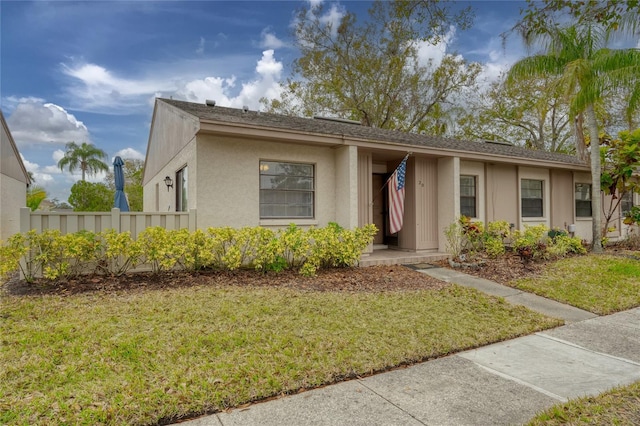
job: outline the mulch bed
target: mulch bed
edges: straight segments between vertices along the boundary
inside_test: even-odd
[[[11,295],[40,295],[47,294],[70,295],[89,292],[132,292],[201,286],[281,287],[306,291],[371,292],[380,291],[388,291],[439,290],[449,285],[403,265],[380,266],[326,269],[319,271],[316,277],[304,277],[294,271],[284,271],[280,273],[262,273],[251,270],[186,272],[176,271],[154,274],[150,272],[129,273],[119,277],[91,275],[71,280],[54,282],[43,280],[30,284],[20,280],[15,276],[2,286],[2,290]],[[540,275],[548,265],[548,261],[523,262],[517,254],[507,254],[497,259],[482,258],[483,267],[474,268],[455,269],[465,273],[507,285],[513,280]],[[607,254],[628,256],[629,250],[617,246],[607,247]],[[435,263],[434,266],[452,268],[446,260]]]
[[[533,261],[524,263],[518,255],[509,253],[496,259],[485,258],[481,260],[482,266],[475,268],[454,269],[468,274],[507,285],[513,280],[535,276],[541,274],[549,262],[547,261]],[[440,261],[439,266],[453,269],[447,261]]]
[[[310,291],[365,292],[429,290],[439,290],[450,285],[401,265],[381,266],[327,269],[319,271],[316,277],[305,277],[293,271],[284,271],[280,273],[262,273],[251,270],[187,272],[177,271],[154,274],[150,272],[129,273],[119,277],[101,276],[93,275],[71,280],[54,282],[42,280],[29,284],[14,277],[3,285],[4,291],[12,295],[42,295],[46,294],[67,295],[91,292],[133,292],[202,286],[278,287]]]

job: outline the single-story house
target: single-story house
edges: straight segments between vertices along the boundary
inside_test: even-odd
[[[30,183],[30,179],[4,117],[0,110],[1,143],[0,148],[0,240],[4,241],[12,235],[20,231],[20,208],[26,206],[26,197],[27,189]]]
[[[254,226],[281,227],[291,224],[324,226],[333,221],[348,229],[373,222],[380,229],[374,243],[410,251],[447,251],[444,229],[462,214],[484,222],[504,220],[521,230],[525,225],[544,224],[550,227],[571,230],[584,239],[591,239],[590,168],[573,156],[525,149],[501,143],[467,141],[365,127],[348,120],[294,117],[241,109],[218,107],[212,102],[200,104],[168,99],[157,99],[154,108],[143,178],[145,211],[197,210],[197,228]],[[411,153],[406,167],[404,225],[396,235],[388,231],[387,191],[380,189],[407,153]],[[612,225],[622,228],[620,219]]]

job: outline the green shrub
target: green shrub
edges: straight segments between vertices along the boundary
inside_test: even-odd
[[[179,238],[177,231],[169,231],[161,227],[149,227],[142,231],[138,236],[137,240],[140,246],[141,252],[141,263],[149,264],[154,273],[170,270],[177,264],[179,259],[184,255],[185,248],[175,243]]]
[[[279,233],[279,238],[281,242],[283,255],[282,256],[287,260],[289,268],[298,268],[304,263],[309,253],[311,246],[306,234],[305,231],[294,224],[290,224],[285,230]]]
[[[98,267],[104,268],[102,272],[113,275],[118,276],[122,275],[138,264],[142,255],[142,250],[139,243],[132,238],[130,232],[117,232],[113,229],[109,229],[100,233],[99,236],[102,241],[102,249],[97,258]]]
[[[469,217],[461,216],[459,220],[464,238],[464,249],[471,257],[483,251],[486,234],[483,222],[478,221],[474,222]]]
[[[506,221],[495,221],[493,222],[489,222],[487,226],[487,232],[490,236],[502,239],[508,238],[511,232],[511,228],[510,224]]]
[[[549,256],[554,258],[563,257],[570,253],[577,254],[586,254],[586,250],[582,243],[581,239],[576,237],[570,237],[565,233],[563,234],[557,234],[547,246],[547,253]]]
[[[484,247],[485,251],[488,256],[492,258],[496,258],[502,256],[506,251],[502,238],[490,236],[485,240]]]
[[[446,248],[448,252],[452,255],[454,260],[459,260],[463,252],[465,243],[463,229],[461,224],[459,220],[456,220],[447,227],[444,232],[446,239]]]
[[[554,239],[559,236],[565,235],[563,236],[568,236],[568,233],[564,230],[562,230],[558,228],[554,228],[550,230],[549,230],[547,234],[549,238]]]
[[[25,243],[26,238],[24,234],[15,234],[9,238],[7,242],[0,245],[0,279],[4,279],[9,275],[21,269],[20,261],[27,253],[28,249]],[[24,274],[26,279],[28,277]]]
[[[118,233],[114,230],[108,230],[98,234],[84,231],[73,234],[62,235],[56,229],[39,234],[34,231],[12,236],[7,243],[0,246],[0,274],[4,276],[20,268],[27,281],[31,282],[37,277],[42,276],[50,280],[75,277],[80,274],[94,272],[116,275],[121,275],[137,265],[148,264],[154,273],[179,268],[189,270],[212,268],[232,270],[242,267],[250,267],[260,270],[279,272],[288,268],[299,269],[302,274],[313,275],[319,268],[353,266],[359,261],[362,252],[371,241],[377,230],[373,224],[351,230],[344,229],[334,222],[323,228],[311,228],[307,232],[293,224],[278,232],[259,227],[231,228],[210,228],[206,231],[168,230],[161,227],[150,227],[141,232],[135,242],[128,232]]]

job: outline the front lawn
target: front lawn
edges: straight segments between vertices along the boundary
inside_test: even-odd
[[[0,424],[151,424],[219,410],[268,397],[346,379],[420,361],[557,326],[560,322],[469,289],[452,285],[430,290],[370,292],[358,291],[305,291],[289,288],[196,285],[191,287],[121,292],[92,292],[68,295],[48,294],[25,296],[3,294],[0,315]]]
[[[610,314],[616,312],[629,309],[640,305],[640,261],[630,258],[606,255],[595,255],[591,255],[566,258],[546,265],[541,275],[530,277],[510,283],[514,287],[584,309],[600,315]]]
[[[527,426],[582,425],[626,425],[630,426],[640,424],[640,381],[628,386],[617,388],[594,397],[587,397],[574,400],[553,407],[536,416]]]

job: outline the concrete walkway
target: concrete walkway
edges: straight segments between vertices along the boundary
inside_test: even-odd
[[[616,386],[640,381],[640,308],[602,317],[546,299],[447,269],[434,268],[420,271],[440,279],[475,288],[549,315],[565,319],[569,325],[373,376],[329,386],[181,423],[182,426],[284,425],[511,425],[525,423],[538,412],[560,402],[585,395],[596,395]]]

